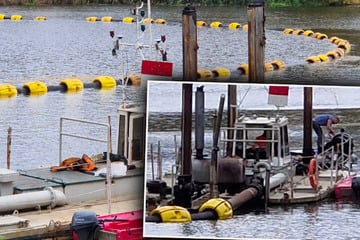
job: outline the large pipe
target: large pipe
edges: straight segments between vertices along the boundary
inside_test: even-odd
[[[66,199],[65,195],[61,191],[55,190],[51,188],[46,188],[45,190],[41,191],[24,193],[4,196],[0,197],[0,212],[6,212],[15,210],[26,209],[32,209],[42,207],[49,207],[62,206],[66,204]]]
[[[196,159],[203,159],[204,139],[204,94],[203,87],[205,86],[199,86],[201,87],[197,87],[195,99],[195,141],[196,155]]]
[[[27,209],[43,207],[49,207],[62,206],[66,204],[66,199],[65,194],[61,192],[53,189],[49,187],[42,191],[23,193],[16,194],[12,195],[8,195],[0,197],[0,212],[4,212],[22,209]]]

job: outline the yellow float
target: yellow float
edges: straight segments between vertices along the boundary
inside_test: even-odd
[[[12,15],[10,19],[13,21],[18,21],[22,20],[22,16],[20,15]]]
[[[23,85],[23,89],[25,89],[27,93],[27,94],[34,95],[41,95],[47,93],[48,90],[46,84],[42,82],[38,81],[32,81],[34,82],[29,82]]]
[[[177,206],[162,206],[151,211],[150,216],[159,215],[163,223],[178,223],[191,222],[191,216],[188,210],[185,208]]]
[[[156,19],[155,22],[157,24],[164,24],[167,22],[163,19]]]
[[[131,23],[135,22],[135,19],[131,17],[124,17],[122,20],[123,23]]]
[[[218,28],[223,26],[221,22],[217,21],[213,22],[210,24],[211,29],[212,28]]]
[[[112,20],[113,20],[111,16],[105,16],[101,18],[101,21],[104,22],[112,22]]]
[[[66,87],[66,91],[70,92],[74,92],[82,90],[84,87],[84,86],[81,80],[76,78],[69,78],[61,81],[60,85],[64,86]]]
[[[240,28],[241,26],[241,24],[236,22],[233,22],[229,24],[228,28],[232,30],[235,30]]]
[[[200,27],[206,26],[206,22],[202,21],[197,21],[197,26]]]
[[[8,84],[0,84],[0,98],[12,97],[17,95],[18,92],[15,86]]]
[[[242,74],[248,75],[249,73],[249,68],[248,64],[242,64],[236,69],[239,70],[243,73]]]
[[[87,21],[91,22],[95,22],[99,19],[98,18],[94,16],[89,16],[91,17],[87,17],[86,20]]]
[[[222,80],[228,80],[226,79],[230,78],[231,74],[230,70],[226,68],[218,67],[214,69],[213,68],[212,72],[214,76],[215,77]]]
[[[231,219],[233,215],[233,210],[231,204],[227,201],[221,198],[213,198],[215,199],[211,199],[202,204],[199,210],[200,213],[205,211],[209,211],[210,210],[216,212],[217,216],[219,220]]]
[[[95,83],[99,83],[100,87],[100,89],[110,89],[115,87],[116,85],[116,81],[113,77],[107,76],[100,76],[96,78],[92,81]]]
[[[44,16],[38,16],[33,19],[36,21],[45,21],[47,18]]]
[[[213,72],[207,69],[198,69],[197,72],[197,78],[200,79],[208,79],[213,77]]]

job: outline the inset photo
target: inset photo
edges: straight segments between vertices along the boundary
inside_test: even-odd
[[[358,214],[358,203],[360,188],[360,178],[358,165],[360,130],[360,114],[358,89],[353,87],[245,84],[194,82],[163,82],[149,81],[147,92],[147,132],[144,195],[144,237],[156,238],[253,239],[332,239],[336,236],[347,238],[355,237],[354,232],[347,231],[349,222]],[[336,216],[340,220],[329,229],[328,223]]]

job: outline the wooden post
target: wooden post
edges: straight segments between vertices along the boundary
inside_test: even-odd
[[[303,136],[304,134],[303,143],[303,156],[305,156],[303,159],[304,163],[309,163],[312,155],[312,99],[313,95],[312,91],[312,87],[304,87],[304,107],[303,111],[304,119],[304,125],[303,130],[304,128]]]
[[[257,1],[251,2],[248,6],[248,51],[249,73],[249,82],[256,83],[264,83],[264,70],[265,66],[264,62],[265,56],[264,58],[265,38],[265,26],[264,5],[264,1]]]
[[[10,169],[10,163],[11,147],[11,135],[12,129],[10,126],[8,129],[7,144],[7,169]]]
[[[183,55],[183,80],[197,80],[197,53],[198,47],[197,40],[196,9],[188,2],[183,11],[182,25]],[[191,142],[192,120],[192,84],[183,84],[182,93],[182,132],[181,145],[182,167],[182,174],[191,175],[192,170],[191,161]]]
[[[197,22],[196,9],[189,2],[185,7],[183,11],[182,25],[183,53],[183,80],[190,80],[194,81],[197,80],[197,52],[198,48],[197,39],[197,25],[196,20]]]
[[[185,175],[191,175],[192,171],[192,152],[191,147],[192,119],[192,84],[183,84],[182,95],[182,128],[181,145],[182,169],[182,174]]]

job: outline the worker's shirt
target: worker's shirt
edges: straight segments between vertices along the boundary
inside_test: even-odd
[[[333,123],[333,120],[334,116],[330,114],[321,114],[323,115],[319,115],[314,118],[314,121],[321,126],[325,126],[327,125],[327,121],[330,119]]]

